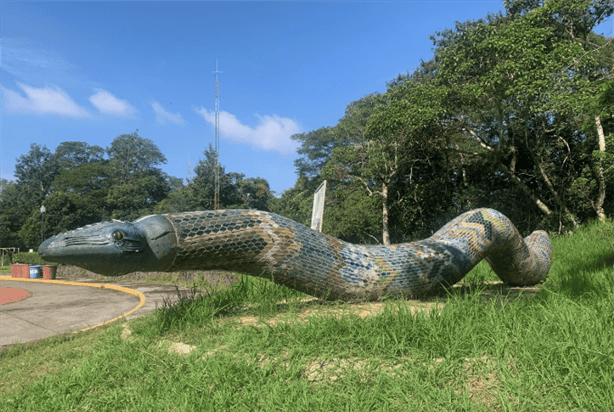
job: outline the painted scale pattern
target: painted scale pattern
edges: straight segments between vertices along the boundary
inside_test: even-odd
[[[466,212],[448,223],[428,239],[389,246],[364,246],[351,244],[313,230],[292,220],[275,214],[252,210],[227,210],[163,214],[176,230],[176,256],[167,271],[190,270],[228,270],[271,279],[276,282],[312,295],[332,299],[352,300],[358,298],[376,300],[385,295],[402,295],[413,298],[429,294],[460,281],[481,259],[486,259],[496,274],[507,284],[517,286],[533,285],[545,279],[551,263],[552,249],[548,233],[537,231],[523,239],[510,220],[498,211],[484,208]]]

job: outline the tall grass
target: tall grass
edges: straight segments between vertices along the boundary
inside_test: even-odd
[[[72,338],[52,338],[26,349],[14,348],[1,355],[0,410],[154,410],[158,411],[297,410],[502,411],[614,411],[614,223],[590,224],[570,236],[554,237],[554,265],[539,292],[493,299],[486,281],[497,279],[484,262],[467,276],[465,287],[455,288],[439,298],[445,305],[415,312],[414,301],[394,300],[384,302],[380,311],[364,318],[348,304],[305,301],[308,296],[262,279],[244,277],[230,289],[209,291],[206,295],[186,295],[176,305],[169,304],[150,315]],[[190,345],[191,351],[183,355],[171,351],[179,343]],[[247,316],[260,322],[248,327],[240,321]],[[308,309],[314,316],[301,318]],[[269,322],[280,317],[290,321]]]

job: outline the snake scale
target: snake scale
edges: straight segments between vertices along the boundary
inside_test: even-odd
[[[412,298],[421,297],[458,282],[484,258],[495,272],[507,285],[526,286],[541,282],[546,278],[552,258],[552,249],[548,233],[537,230],[524,239],[509,219],[496,210],[483,208],[469,211],[455,218],[426,240],[387,246],[365,246],[352,244],[314,230],[283,216],[257,210],[233,210],[199,211],[146,216],[131,222],[112,221],[93,224],[52,237],[41,244],[38,251],[43,260],[79,266],[103,275],[118,276],[137,271],[225,270],[271,279],[275,282],[306,293],[331,300],[378,299],[386,295],[401,295]]]

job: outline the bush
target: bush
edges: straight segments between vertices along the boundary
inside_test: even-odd
[[[0,262],[0,266],[8,266],[10,264],[9,257],[8,255],[2,255]]]
[[[27,252],[20,252],[22,253],[17,253],[13,255],[13,263],[21,263],[39,265],[43,265],[47,263],[40,258],[38,254],[34,252],[31,253]]]

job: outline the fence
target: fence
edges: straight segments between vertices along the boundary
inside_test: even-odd
[[[11,248],[0,248],[0,266],[5,266],[10,264],[14,261],[13,260],[12,258],[14,253],[19,253],[19,248],[13,248],[15,247]],[[8,261],[4,262],[6,258]]]

